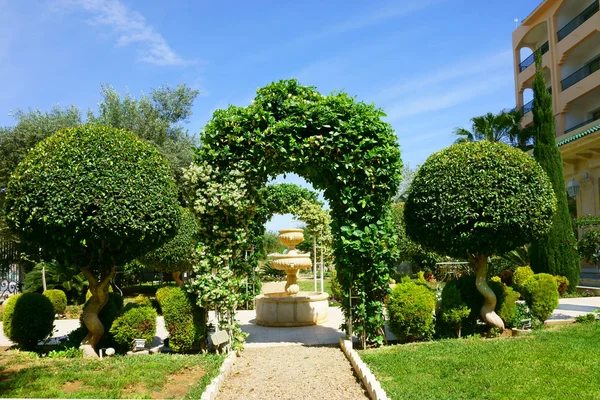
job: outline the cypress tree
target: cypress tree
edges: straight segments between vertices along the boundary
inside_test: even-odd
[[[581,269],[580,259],[576,249],[576,240],[572,228],[571,218],[568,210],[566,186],[564,178],[561,154],[556,144],[555,137],[555,122],[552,104],[552,97],[547,89],[541,61],[541,55],[539,51],[535,55],[536,71],[533,84],[534,98],[533,102],[534,156],[550,178],[557,198],[557,210],[554,216],[551,230],[546,236],[532,243],[530,248],[531,268],[537,273],[545,272],[555,275],[564,275],[569,281],[569,291],[574,291],[579,281]]]

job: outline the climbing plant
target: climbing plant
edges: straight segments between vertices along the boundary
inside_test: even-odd
[[[310,87],[301,86],[296,80],[274,82],[258,90],[255,100],[246,108],[231,106],[225,110],[217,110],[205,128],[201,139],[203,146],[196,151],[195,160],[185,174],[195,211],[201,221],[199,251],[202,258],[197,268],[211,269],[214,274],[225,273],[218,270],[244,271],[248,267],[244,260],[244,252],[252,246],[253,224],[265,202],[265,187],[270,178],[285,172],[297,173],[319,190],[323,190],[331,209],[331,225],[337,273],[344,295],[343,304],[346,318],[352,317],[354,332],[365,340],[380,342],[384,322],[383,300],[389,291],[388,279],[393,263],[395,250],[393,228],[389,212],[390,199],[397,192],[402,166],[396,136],[388,123],[382,121],[383,111],[340,92],[325,96]],[[348,306],[351,288],[353,307]],[[193,281],[188,290],[195,290]]]

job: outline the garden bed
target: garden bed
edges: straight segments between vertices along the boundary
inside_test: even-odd
[[[193,355],[159,355],[128,357],[123,356],[107,358],[102,360],[77,358],[41,358],[33,353],[14,351],[0,352],[0,392],[3,397],[47,398],[199,398],[212,379],[218,375],[224,356],[215,354]]]
[[[587,399],[597,398],[600,378],[600,323],[553,326],[519,338],[482,339],[476,338],[443,340],[435,342],[408,344],[361,351],[360,356],[375,375],[391,399],[504,399],[509,398],[566,399],[576,398]]]

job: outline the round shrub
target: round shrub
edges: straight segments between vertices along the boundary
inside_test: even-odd
[[[564,276],[558,276],[554,277],[556,278],[558,286],[558,291],[560,296],[564,295],[567,291],[569,286],[569,280]]]
[[[54,308],[50,300],[45,296],[38,293],[25,293],[24,295],[12,296],[17,298],[9,303],[5,309],[4,322],[4,326],[9,325],[7,335],[10,340],[16,343],[24,350],[32,350],[36,348],[39,341],[43,340],[51,334],[53,330],[54,314]]]
[[[156,323],[157,313],[152,307],[146,306],[134,306],[115,319],[109,332],[113,335],[115,341],[123,347],[130,347],[134,339],[145,339],[149,343],[154,338],[156,331]]]
[[[526,266],[517,268],[513,275],[513,285],[518,292],[523,291],[523,286],[530,278],[534,276],[533,270],[528,266]]]
[[[150,307],[152,306],[152,303],[149,297],[140,294],[134,298],[135,304],[139,306]]]
[[[205,314],[205,309],[198,306],[193,295],[184,291],[179,287],[164,287],[156,291],[156,296],[160,304],[166,327],[169,333],[169,345],[175,352],[182,352],[201,349],[203,341],[206,335]]]
[[[536,274],[524,283],[523,294],[533,316],[543,323],[552,313],[559,305],[559,299],[558,286],[556,278],[549,274],[542,273],[540,274]]]
[[[387,305],[389,317],[389,325],[390,329],[397,339],[403,342],[409,341],[413,341],[420,338],[426,339],[431,337],[434,329],[434,324],[433,315],[436,301],[435,297],[435,293],[425,286],[408,281],[397,284],[389,296]]]
[[[3,304],[3,314],[2,318],[3,322],[3,330],[6,337],[10,337],[11,335],[12,318],[14,313],[14,309],[17,299],[23,294],[15,294],[7,299]]]
[[[67,298],[65,293],[61,290],[55,289],[43,291],[43,295],[47,297],[51,302],[54,308],[54,314],[63,314],[66,308],[67,304]]]

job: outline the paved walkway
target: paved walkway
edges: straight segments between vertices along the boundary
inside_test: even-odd
[[[282,328],[258,326],[255,322],[255,312],[251,310],[238,311],[236,315],[241,324],[242,330],[250,334],[246,342],[246,348],[297,345],[313,345],[334,344],[338,343],[338,338],[344,334],[339,328],[344,319],[341,309],[337,307],[329,307],[329,315],[328,320],[324,325],[294,328]],[[600,296],[596,297],[587,297],[564,299],[560,299],[559,306],[548,320],[554,322],[573,320],[576,316],[588,314],[600,309]],[[54,321],[55,329],[52,338],[57,341],[79,326],[79,319],[59,320]],[[157,317],[157,333],[152,343],[153,347],[162,344],[163,340],[168,336],[163,317]],[[9,346],[13,344],[4,336],[2,321],[0,322],[0,346]],[[389,339],[394,337],[386,328],[386,333]]]

